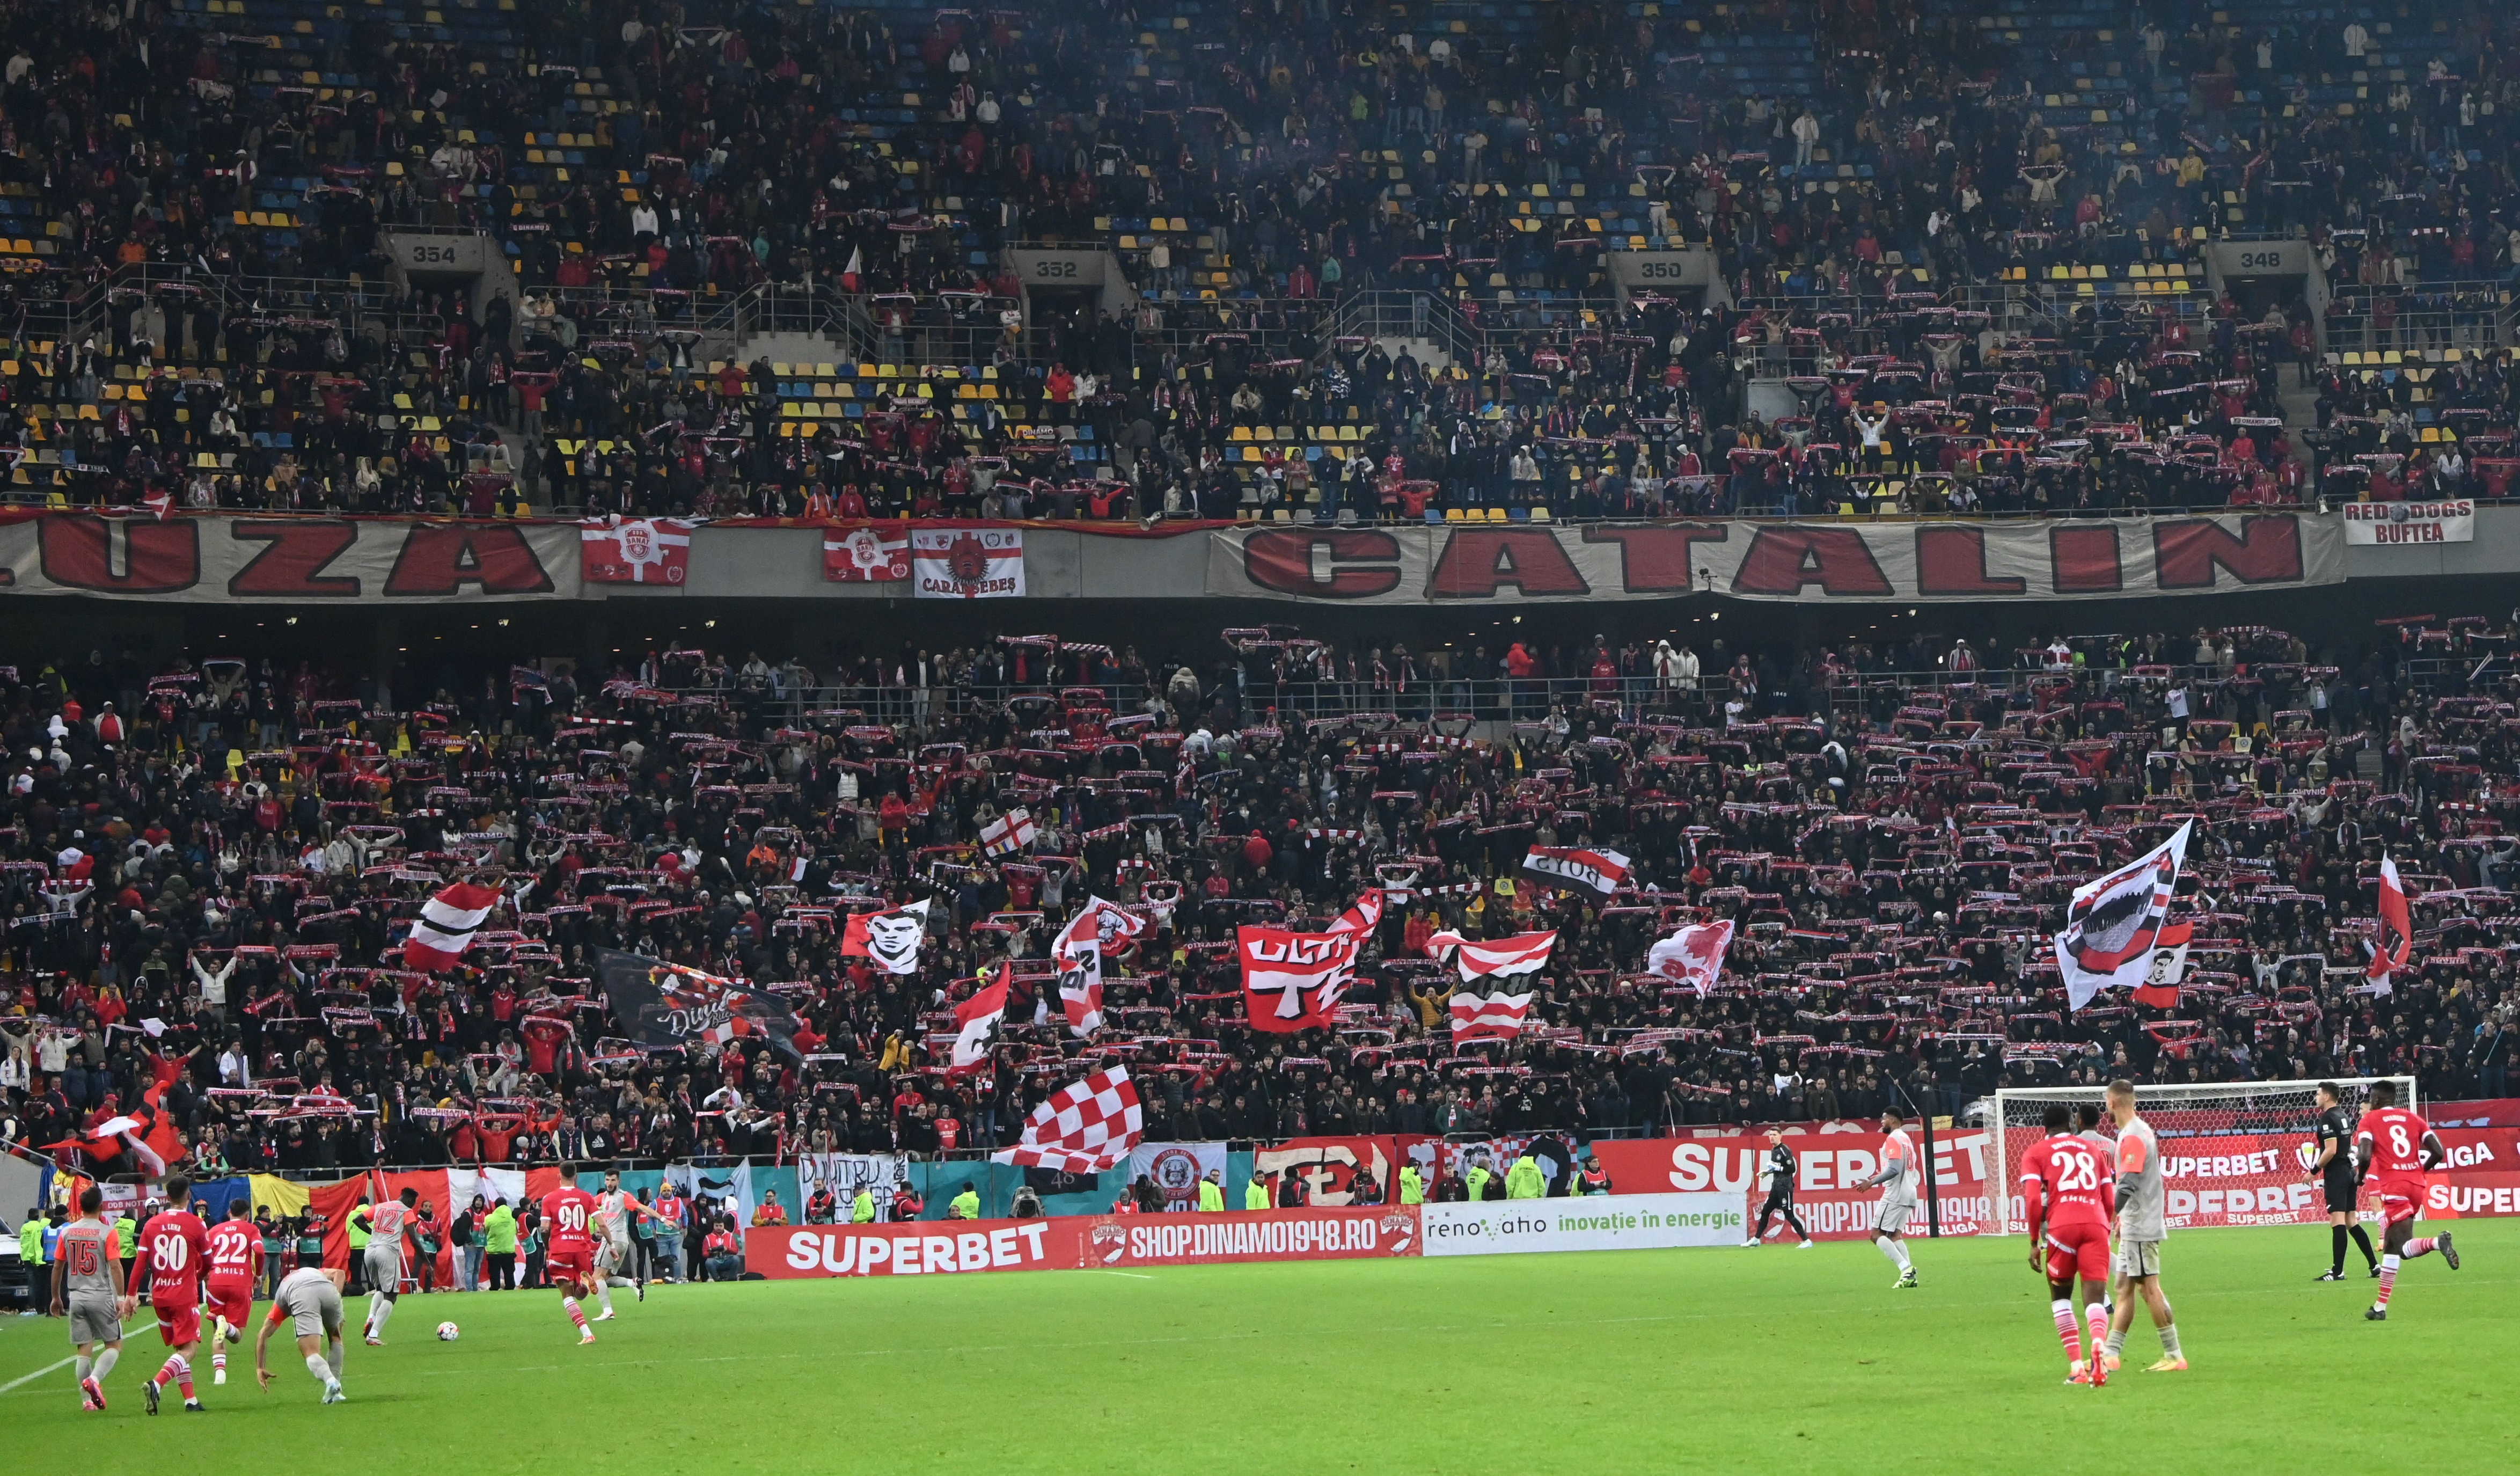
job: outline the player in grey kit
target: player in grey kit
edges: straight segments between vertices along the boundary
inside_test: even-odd
[[[1884,1187],[1885,1191],[1875,1211],[1872,1234],[1883,1254],[1901,1270],[1893,1289],[1913,1289],[1919,1284],[1904,1239],[1905,1227],[1916,1208],[1922,1177],[1916,1145],[1905,1131],[1905,1118],[1900,1108],[1884,1108],[1880,1118],[1884,1136],[1879,1155],[1880,1171],[1849,1188]]]
[[[254,1352],[256,1375],[260,1386],[268,1390],[273,1379],[265,1359],[272,1332],[285,1320],[292,1321],[294,1335],[308,1370],[324,1387],[323,1402],[326,1406],[346,1401],[340,1381],[344,1359],[342,1335],[343,1317],[341,1289],[346,1273],[332,1268],[305,1267],[291,1273],[276,1290],[270,1312],[258,1334]]]
[[[107,1407],[101,1383],[118,1359],[122,1337],[119,1300],[123,1292],[116,1230],[104,1217],[102,1189],[92,1184],[82,1190],[78,1203],[80,1214],[59,1236],[54,1266],[51,1314],[68,1317],[83,1409],[100,1411]]]
[[[2188,1369],[2170,1304],[2160,1282],[2166,1229],[2164,1183],[2161,1154],[2154,1132],[2137,1113],[2137,1088],[2126,1079],[2111,1081],[2104,1099],[2118,1130],[2116,1143],[2118,1241],[2117,1275],[2109,1334],[2101,1355],[2108,1370],[2118,1368],[2138,1297],[2145,1304],[2159,1336],[2164,1357],[2146,1367],[2146,1372],[2181,1372]]]

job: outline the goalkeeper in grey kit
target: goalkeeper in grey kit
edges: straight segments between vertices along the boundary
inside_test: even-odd
[[[1771,1148],[1762,1172],[1770,1186],[1753,1234],[1744,1241],[1745,1248],[1760,1245],[1773,1219],[1779,1213],[1798,1238],[1799,1248],[1810,1249],[1813,1243],[1805,1227],[1795,1214],[1792,1199],[1798,1172],[1797,1155],[1785,1143],[1782,1128],[1771,1127],[1767,1134]]]

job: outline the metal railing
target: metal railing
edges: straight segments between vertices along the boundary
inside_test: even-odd
[[[1485,335],[1466,320],[1449,300],[1426,291],[1370,291],[1352,293],[1339,301],[1334,321],[1335,338],[1322,347],[1325,355],[1337,346],[1337,340],[1400,338],[1429,343],[1451,364],[1475,369],[1483,355]]]
[[[2333,303],[2326,325],[2326,345],[2328,352],[2444,349],[2487,350],[2511,344],[2514,307],[2509,291],[2498,280],[2480,279],[2411,283],[2392,290],[2346,283],[2330,289]],[[2384,325],[2380,304],[2386,299],[2394,306]]]
[[[2140,667],[2092,664],[2053,667],[2026,652],[1989,650],[1977,652],[1976,659],[2001,661],[2004,664],[1955,670],[1946,665],[1924,670],[1895,669],[1841,672],[1825,682],[1831,713],[1851,719],[1878,709],[1887,698],[1901,701],[1919,693],[2007,696],[2036,690],[2053,693],[2060,677],[2085,700],[2109,701],[2123,689],[2188,688],[2201,708],[2219,700],[2221,687],[2242,673],[2235,668],[2188,662],[2147,663]],[[2297,693],[2289,693],[2278,706],[2307,710],[2311,684],[2306,678]],[[2262,665],[2262,658],[2243,655],[2240,662],[2253,669]],[[2209,718],[2232,714],[2199,710],[2196,716]]]
[[[1175,713],[1185,726],[1198,726],[1221,701],[1247,727],[1281,721],[1360,716],[1462,728],[1478,723],[1544,724],[1553,710],[1614,711],[1619,720],[1724,728],[1736,686],[1728,673],[1706,673],[1685,681],[1636,673],[1605,678],[1475,676],[1464,674],[1373,675],[1362,670],[1356,680],[1292,676],[1232,684],[1203,681],[1196,710]],[[784,671],[750,686],[738,679],[654,689],[679,696],[711,695],[728,701],[763,723],[825,728],[906,725],[922,730],[946,718],[980,718],[1011,711],[1051,728],[1065,704],[1060,693],[1084,686],[1102,693],[1101,705],[1121,716],[1146,711],[1149,700],[1167,695],[1160,674],[1155,684],[1110,676],[1055,690],[971,678],[923,688],[804,682]],[[1507,649],[1503,642],[1493,649],[1442,653],[1456,667],[1496,671]],[[1755,692],[1748,692],[1742,716],[1755,716]]]
[[[1329,298],[1266,298],[1253,296],[1143,302],[1134,325],[1140,342],[1176,354],[1186,364],[1207,363],[1229,348],[1255,362],[1316,357],[1334,333],[1336,306]]]
[[[809,279],[801,283],[763,282],[718,301],[697,323],[704,341],[733,351],[755,336],[768,334],[802,334],[831,338],[835,358],[872,361],[877,345],[855,298],[820,289]]]

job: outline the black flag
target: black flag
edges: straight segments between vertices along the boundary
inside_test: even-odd
[[[742,981],[710,975],[692,968],[608,949],[599,954],[599,969],[608,1005],[635,1044],[650,1051],[761,1040],[796,1061],[803,1058],[792,1039],[798,1020],[784,1002]]]

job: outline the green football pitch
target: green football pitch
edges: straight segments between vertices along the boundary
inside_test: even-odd
[[[2165,1271],[2192,1371],[2143,1375],[2159,1348],[2140,1313],[2122,1372],[2102,1391],[2062,1386],[2062,1358],[2023,1238],[1916,1242],[1922,1289],[1894,1292],[1892,1267],[1868,1244],[1418,1260],[662,1287],[642,1305],[617,1292],[620,1315],[582,1349],[550,1292],[403,1298],[385,1349],[348,1348],[346,1405],[328,1409],[284,1336],[274,1336],[275,1388],[252,1386],[248,1339],[203,1416],[145,1415],[139,1382],[161,1362],[154,1332],[130,1339],[102,1415],[79,1410],[60,1320],[0,1319],[0,1424],[22,1463],[135,1471],[178,1461],[214,1470],[785,1472],[1625,1472],[1672,1469],[1986,1472],[2514,1471],[2520,1465],[2511,1378],[2520,1365],[2520,1222],[2456,1224],[2463,1271],[2430,1258],[2409,1264],[2385,1325],[2362,1319],[2373,1283],[2313,1284],[2328,1246],[2323,1226],[2174,1234]],[[460,1342],[435,1342],[434,1324],[460,1320]]]

